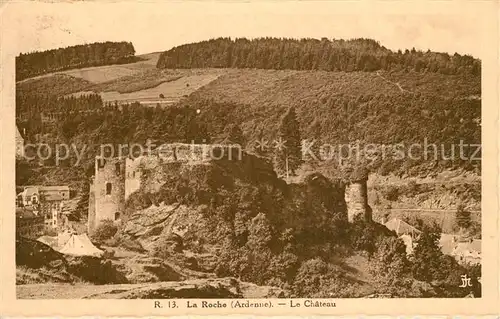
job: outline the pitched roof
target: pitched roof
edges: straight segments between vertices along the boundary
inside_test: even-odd
[[[43,199],[45,201],[60,201],[65,199],[62,195],[55,193],[57,194],[47,193],[49,194],[44,194]]]
[[[443,253],[449,255],[464,255],[471,256],[475,257],[477,254],[477,258],[481,253],[481,240],[475,239],[471,241],[459,241],[456,235],[448,234],[442,234],[439,242]]]
[[[472,239],[474,240],[470,243],[471,249],[480,253],[481,253],[482,249],[482,241],[479,239]]]
[[[39,191],[38,187],[34,186],[28,186],[26,187],[25,187],[23,192],[23,196],[28,197],[30,197],[35,194],[39,192]]]
[[[16,124],[16,129],[15,140],[24,140],[24,137],[22,136],[21,131],[20,131],[18,126]]]
[[[66,199],[62,197],[62,195],[58,193],[61,192],[69,192],[69,187],[67,186],[25,186],[23,193],[24,198],[28,198],[32,196],[33,194],[38,193],[42,193],[43,197],[44,200],[49,201],[61,200]]]
[[[473,255],[482,253],[481,252],[481,240],[473,240],[470,242],[463,242],[457,243],[456,248],[455,246],[454,253],[457,254],[466,255],[473,254]]]
[[[36,188],[40,191],[48,192],[49,191],[70,191],[69,186],[65,185],[57,185],[53,186],[53,185],[48,186],[42,185],[28,185],[24,187],[25,189],[28,188]]]
[[[39,186],[40,191],[46,192],[55,191],[69,191],[69,186],[65,185],[60,185],[62,186]]]
[[[384,224],[389,230],[395,231],[398,236],[404,234],[421,233],[421,231],[402,220],[397,218],[394,218]]]

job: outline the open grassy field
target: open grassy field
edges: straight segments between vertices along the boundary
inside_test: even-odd
[[[112,65],[108,66],[103,66],[72,70],[65,71],[60,73],[83,79],[93,83],[101,83],[112,80],[117,79],[121,77],[132,75],[141,71],[138,69],[131,69],[125,65]]]
[[[143,71],[156,69],[156,63],[160,53],[149,53],[151,54],[139,55],[138,57],[144,60],[128,64],[112,65],[75,69],[45,74],[40,76],[34,77],[17,82],[20,83],[51,77],[55,75],[66,75],[93,83],[101,83],[114,80],[125,76],[129,76]]]
[[[105,102],[131,103],[135,101],[146,104],[168,104],[173,103],[215,80],[221,75],[229,72],[229,70],[215,69],[208,69],[198,70],[194,69],[182,70],[174,70],[156,69],[156,62],[158,58],[158,53],[153,53],[140,56],[143,61],[127,64],[85,68],[59,72],[17,82],[18,90],[29,92],[48,93],[60,96],[77,95],[92,93],[99,93]]]
[[[173,103],[177,101],[181,98],[190,94],[205,85],[218,78],[221,72],[202,72],[198,74],[189,74],[187,70],[183,72],[178,72],[178,75],[173,75],[171,80],[167,80],[160,84],[147,88],[121,93],[118,91],[101,91],[101,95],[104,101],[108,101],[110,102],[117,101],[122,103],[126,102],[131,103],[137,101],[141,103]],[[165,98],[160,98],[161,93]],[[128,84],[124,83],[124,87]]]
[[[80,89],[66,95],[78,96],[83,94],[96,93],[100,94],[104,102],[108,102],[129,103],[138,102],[142,104],[169,104],[177,102],[182,98],[190,94],[213,81],[226,72],[225,70],[209,69],[204,70],[153,70],[107,82],[94,85],[87,85],[73,86]]]
[[[72,70],[65,71],[60,73],[83,79],[92,83],[102,83],[111,81],[125,77],[129,77],[144,72],[152,70],[156,70],[156,64],[159,54],[157,53],[143,55],[138,57],[145,60],[128,64],[114,65],[95,67]]]

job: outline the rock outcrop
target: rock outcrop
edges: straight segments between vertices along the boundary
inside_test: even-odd
[[[72,282],[76,280],[83,280],[88,282],[97,284],[118,283],[123,283],[127,282],[127,278],[119,272],[110,261],[102,258],[85,256],[72,256],[64,255],[54,250],[49,246],[38,241],[20,237],[16,239],[16,266],[18,266],[17,277],[18,284],[38,282]]]

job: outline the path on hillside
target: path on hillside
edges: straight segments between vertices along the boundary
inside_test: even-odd
[[[383,79],[385,81],[392,84],[397,86],[402,93],[408,92],[407,93],[413,94],[415,92],[412,92],[403,88],[399,83],[400,82],[394,82],[386,78],[379,73],[379,71],[376,71],[376,75]]]

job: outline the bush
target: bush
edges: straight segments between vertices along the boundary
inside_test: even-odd
[[[408,267],[409,265],[406,254],[406,247],[404,243],[401,239],[394,237],[382,237],[380,241],[377,244],[376,250],[374,254],[374,259],[372,265],[373,266],[372,271],[373,275],[382,277],[387,282],[392,283],[408,273]]]
[[[156,241],[156,245],[153,252],[154,256],[162,258],[167,258],[177,253],[182,252],[183,248],[183,242],[181,237],[175,234],[173,234],[166,236],[160,236]]]
[[[384,198],[390,201],[397,201],[400,195],[399,189],[395,186],[388,186],[383,192],[383,194]]]
[[[49,236],[54,237],[58,235],[57,231],[51,227],[45,227],[43,234],[47,236]]]
[[[91,235],[91,239],[96,242],[101,243],[105,241],[106,240],[110,239],[117,233],[118,229],[118,228],[112,220],[102,220]]]

